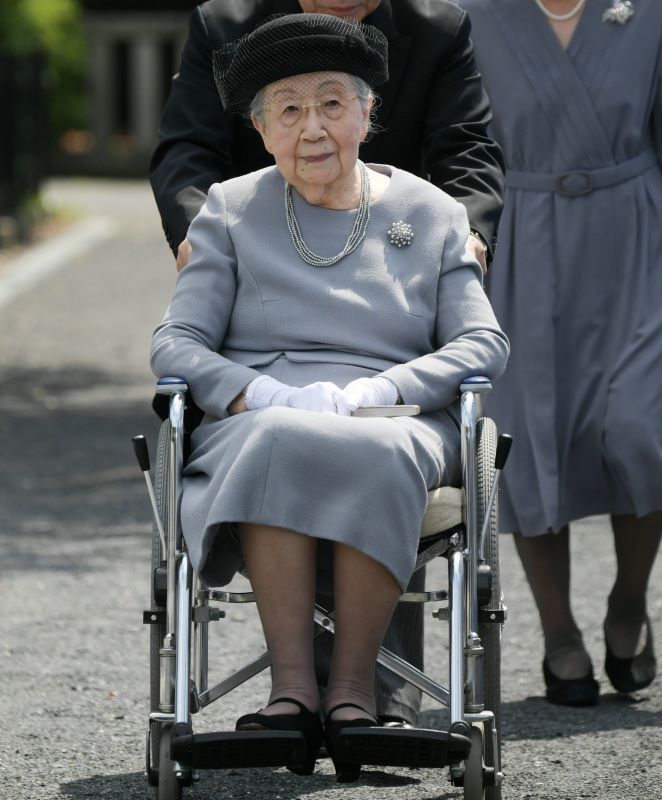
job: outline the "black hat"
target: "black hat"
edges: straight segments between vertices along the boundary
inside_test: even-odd
[[[214,77],[224,108],[229,111],[246,112],[259,89],[282,78],[311,72],[330,71],[344,72],[360,77],[372,88],[388,81],[388,45],[386,37],[375,27],[323,14],[296,13],[272,18],[248,34],[213,51],[213,63]]]

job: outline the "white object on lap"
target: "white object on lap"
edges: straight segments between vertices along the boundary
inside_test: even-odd
[[[401,404],[399,405],[383,405],[363,407],[359,407],[352,412],[352,416],[357,417],[385,417],[414,416],[420,414],[420,406],[416,405],[409,405]]]

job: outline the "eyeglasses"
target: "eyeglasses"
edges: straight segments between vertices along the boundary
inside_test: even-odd
[[[316,109],[319,116],[328,121],[337,121],[343,118],[347,112],[353,100],[357,99],[359,95],[347,95],[335,92],[318,101],[305,103],[289,99],[267,105],[266,109],[274,115],[278,123],[285,128],[292,128],[301,122],[307,109]]]

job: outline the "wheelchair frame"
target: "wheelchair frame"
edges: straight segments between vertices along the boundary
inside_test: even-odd
[[[143,621],[150,626],[150,706],[146,742],[146,776],[158,800],[180,800],[184,786],[191,786],[200,768],[224,768],[250,766],[285,766],[297,757],[297,734],[286,732],[231,732],[193,735],[191,716],[271,665],[269,650],[210,688],[208,684],[208,623],[225,618],[225,612],[210,603],[245,603],[254,601],[254,593],[203,588],[191,565],[182,536],[180,520],[187,386],[180,378],[159,379],[156,392],[168,403],[167,415],[160,430],[154,489],[149,472],[149,459],[143,437],[134,437],[134,447],[147,482],[155,519],[152,542],[151,608],[143,613]],[[448,601],[447,607],[437,607],[432,616],[449,624],[449,676],[448,689],[385,648],[380,648],[378,662],[449,709],[451,723],[447,732],[407,731],[410,741],[416,745],[413,763],[403,761],[392,766],[448,766],[451,783],[464,788],[464,800],[501,800],[500,723],[500,672],[501,632],[506,616],[499,579],[496,495],[499,474],[507,456],[510,440],[497,443],[494,422],[480,415],[480,396],[492,388],[488,378],[470,377],[460,386],[463,524],[422,540],[415,569],[442,555],[448,559],[448,590],[406,593],[400,602]],[[318,632],[334,631],[333,614],[316,605],[314,617]],[[245,756],[258,737],[266,743],[257,761]]]

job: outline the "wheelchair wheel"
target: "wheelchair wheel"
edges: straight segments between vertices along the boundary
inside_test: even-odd
[[[465,760],[465,770],[463,782],[463,794],[464,800],[484,800],[483,773],[483,747],[484,731],[482,725],[473,725],[471,729],[471,748],[469,756]]]
[[[159,711],[160,689],[160,649],[166,634],[165,607],[160,605],[155,595],[154,572],[162,563],[161,544],[158,530],[154,524],[152,532],[152,551],[150,581],[150,591],[151,609],[164,611],[160,622],[150,625],[150,712]],[[171,424],[167,420],[160,426],[154,474],[154,488],[158,510],[163,521],[168,492],[167,483],[169,451],[168,445]],[[150,784],[156,786],[160,772],[160,741],[162,734],[162,725],[155,725],[152,732],[150,757],[152,768],[151,773],[148,777]],[[157,800],[162,797],[157,788]]]
[[[485,763],[489,768],[495,765],[495,755],[499,755],[498,762],[501,766],[501,680],[501,625],[494,623],[480,623],[479,634],[485,652],[481,659],[482,669],[483,702],[486,710],[493,712],[497,729],[497,743],[498,753],[494,754],[494,746],[491,730],[485,728],[482,744],[485,755]],[[481,530],[493,482],[494,465],[497,443],[497,431],[494,421],[486,417],[480,419],[477,424],[477,476],[478,498],[478,525]],[[492,581],[489,608],[494,610],[502,607],[498,553],[497,503],[495,502],[490,518],[485,544],[485,562],[490,568]],[[485,789],[485,800],[501,800],[501,790],[499,785],[488,785]]]
[[[170,750],[172,734],[172,725],[159,726],[159,750],[158,785],[155,789],[155,796],[156,800],[182,800],[183,794],[182,785],[174,774],[173,762],[170,757]]]

